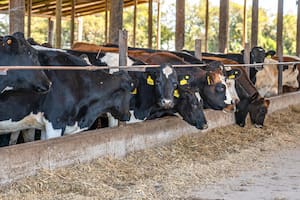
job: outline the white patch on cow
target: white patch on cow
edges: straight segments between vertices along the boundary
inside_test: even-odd
[[[0,134],[11,132],[19,131],[21,130],[33,128],[40,129],[44,129],[44,125],[43,118],[44,118],[43,113],[40,112],[36,114],[31,113],[27,116],[22,119],[23,120],[17,121],[12,121],[12,119],[0,121]]]
[[[0,76],[6,76],[7,74],[7,70],[0,70]]]
[[[232,70],[232,68],[228,66],[224,66],[224,68],[227,72],[228,71]]]
[[[87,55],[86,54],[82,54],[81,56],[80,54],[80,58],[85,61],[88,65],[92,65]]]
[[[201,97],[199,92],[195,92],[195,96],[197,97],[199,103],[200,101],[201,103]]]
[[[226,88],[230,94],[233,101],[233,103],[235,103],[239,101],[240,100],[235,87],[235,80],[233,79],[226,79],[226,84],[227,88]]]
[[[78,133],[88,129],[88,127],[82,128],[81,129],[78,125],[78,122],[74,122],[76,123],[72,126],[66,126],[64,133],[64,135],[69,135]]]
[[[173,69],[169,66],[166,66],[166,67],[162,69],[163,74],[167,77],[165,78],[168,78],[170,74],[171,75],[173,73]]]
[[[41,139],[47,139],[59,137],[62,135],[62,129],[54,129],[52,123],[46,119],[44,117],[43,120],[45,125],[45,129],[43,130],[42,131]]]
[[[120,121],[115,118],[109,113],[107,113],[108,121],[108,126],[111,127],[117,127],[118,125],[118,121]],[[137,123],[145,121],[146,120],[140,120],[136,118],[135,119],[134,112],[133,110],[128,111],[130,112],[131,116],[130,115],[130,120],[125,122],[127,123],[125,124],[130,124]]]
[[[103,55],[102,59],[101,57],[100,60],[101,62],[105,63],[109,66],[119,66],[119,55],[118,53],[114,53],[106,52],[104,57]],[[134,62],[135,61],[131,60],[128,56],[127,59],[127,66],[132,66]],[[111,74],[115,72],[117,72],[120,70],[117,68],[112,68],[114,69],[109,69],[109,73]]]
[[[53,48],[50,48],[38,45],[31,45],[33,48],[39,51],[53,51],[66,52],[66,50]]]
[[[144,120],[146,119],[142,120],[135,118],[134,113],[134,111],[132,110],[129,111],[131,115],[130,118],[130,120],[125,123],[128,124],[137,123],[141,122],[146,121]]]
[[[298,88],[299,87],[299,83],[297,79],[297,77],[299,73],[298,69],[297,67],[294,71],[293,66],[294,65],[290,65],[289,64],[288,69],[287,69],[283,71],[283,85],[295,88]]]
[[[14,90],[13,89],[13,87],[9,86],[7,86],[0,92],[3,93],[6,91]]]
[[[226,103],[224,104],[231,105],[233,101],[233,100],[228,88],[227,83],[226,85],[225,77],[223,75],[219,75],[221,82],[225,87],[226,89],[225,98],[224,102]]]

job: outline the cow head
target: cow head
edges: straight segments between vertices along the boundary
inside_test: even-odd
[[[268,108],[270,103],[270,101],[260,97],[254,101],[249,104],[249,112],[251,121],[254,126],[258,128],[262,128],[264,123],[265,117],[267,113]]]
[[[155,92],[158,102],[157,102],[160,107],[167,109],[172,108],[174,105],[174,98],[173,93],[174,95],[174,90],[178,88],[178,83],[177,74],[173,67],[169,64],[164,64],[160,65],[159,73],[156,73],[155,82],[152,78],[148,76],[147,79],[147,84],[155,84]]]
[[[226,69],[229,71],[223,70],[225,69],[222,63],[217,61],[215,61],[210,63],[207,69],[205,84],[203,91],[203,96],[206,107],[218,110],[226,109],[223,111],[233,111],[235,102],[238,98],[233,83],[229,84],[226,83],[226,79],[234,80],[240,76],[240,71],[236,69]],[[234,100],[232,97],[233,93],[235,96]]]
[[[179,85],[178,90],[175,90],[174,95],[176,99],[176,103],[175,108],[180,116],[187,122],[192,125],[199,129],[206,129],[208,128],[206,119],[203,110],[203,101],[197,89],[188,87],[189,86],[180,86]]]
[[[136,88],[136,84],[128,74],[128,73],[122,70],[118,72],[116,72],[112,75],[117,76],[121,79],[120,84],[120,86],[117,91],[114,91],[111,97],[111,102],[113,106],[111,110],[110,111],[113,116],[121,121],[129,121],[131,115],[129,111],[130,107],[130,102],[132,95],[132,91]]]
[[[24,34],[19,32],[12,35],[1,37],[0,46],[0,66],[33,66],[40,65],[37,54],[36,50],[31,47],[24,38]],[[47,92],[51,85],[50,81],[43,71],[39,70],[9,70],[1,73],[0,86],[0,92],[4,92],[6,90],[26,90],[40,92]]]

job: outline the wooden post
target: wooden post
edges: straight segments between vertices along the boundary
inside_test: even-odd
[[[10,0],[9,3],[9,33],[12,34],[15,32],[23,32],[24,34],[24,27],[25,9],[25,0]]]
[[[178,51],[183,49],[184,45],[184,36],[185,18],[185,0],[176,0],[176,24],[175,41],[175,49]]]
[[[47,40],[48,38],[48,42],[52,47],[53,43],[53,35],[54,23],[49,16],[48,21],[48,35]]]
[[[206,0],[206,4],[205,19],[205,52],[208,52],[208,39],[209,23],[209,0]]]
[[[152,48],[152,44],[153,30],[153,20],[152,22],[153,14],[153,0],[149,0],[148,7],[148,48],[152,49],[150,48]]]
[[[251,48],[252,48],[256,46],[257,46],[258,38],[258,23],[259,9],[258,0],[253,0],[252,5],[252,14],[251,31]]]
[[[202,47],[202,43],[201,39],[196,39],[195,42],[195,57],[199,59],[200,60],[202,60],[202,50],[201,45]]]
[[[247,0],[244,0],[244,4],[243,19],[243,34],[242,43],[244,47],[246,42],[247,44]]]
[[[245,65],[246,64],[250,64],[250,51],[251,51],[249,43],[245,43],[244,48],[244,53],[243,57]],[[248,66],[246,68],[245,66],[246,73],[247,71],[247,76],[250,77],[250,67]]]
[[[73,44],[75,39],[74,40],[75,25],[75,4],[76,4],[75,0],[71,0],[71,21],[70,36],[71,36],[70,39],[70,46],[72,47]]]
[[[61,48],[61,22],[62,6],[62,0],[56,0],[56,22],[55,37],[56,35],[55,46],[57,48]]]
[[[32,0],[28,0],[27,11],[27,37],[29,38],[31,35],[31,21],[32,5]]]
[[[78,34],[77,39],[78,41],[82,41],[83,37],[83,18],[82,17],[78,17]]]
[[[109,22],[108,13],[109,7],[108,0],[105,0],[105,43],[108,43],[108,20]]]
[[[300,57],[300,1],[298,0],[297,3],[298,8],[297,11],[297,29],[296,44],[296,56]]]
[[[128,32],[125,30],[119,30],[119,44],[118,42],[119,48],[119,65],[122,66],[126,66],[127,64],[128,48],[127,44],[128,36]]]
[[[157,37],[156,44],[157,42],[156,48],[159,49],[161,48],[161,15],[160,4],[160,0],[157,0]]]
[[[228,30],[228,26],[229,20],[228,21],[229,15],[229,0],[220,0],[220,9],[219,14],[220,12],[219,19],[220,23],[219,24],[219,52],[225,53],[223,52],[227,51]]]
[[[136,20],[137,16],[137,8],[138,0],[134,0],[134,6],[133,21],[133,47],[137,46],[136,45],[136,28],[137,18]]]
[[[276,54],[277,52],[279,62],[281,62],[283,61],[282,56],[283,58],[283,41],[282,37],[283,25],[283,0],[278,0],[278,7],[277,24],[277,40],[276,38],[277,45]],[[282,75],[283,67],[282,65],[278,65],[278,94],[282,94]]]
[[[119,30],[122,29],[123,23],[123,0],[114,0],[114,2],[110,4],[110,14],[109,33],[109,43],[116,44],[118,44],[119,38]]]

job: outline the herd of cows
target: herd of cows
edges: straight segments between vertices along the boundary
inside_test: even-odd
[[[112,45],[102,46],[84,43],[76,43],[69,50],[56,49],[42,46],[32,40],[25,40],[23,33],[17,32],[12,35],[0,36],[0,66],[6,66],[4,70],[0,70],[0,146],[12,145],[22,138],[24,142],[36,140],[36,130],[40,130],[40,139],[47,139],[75,133],[90,129],[100,120],[104,117],[108,119],[110,126],[114,126],[116,119],[128,123],[147,120],[169,115],[177,115],[191,125],[199,129],[206,129],[208,125],[203,110],[207,108],[235,113],[236,123],[240,126],[245,126],[246,117],[249,113],[252,124],[257,127],[262,127],[265,119],[270,101],[264,98],[277,94],[277,58],[274,51],[266,51],[260,47],[254,47],[250,53],[251,63],[267,63],[251,69],[249,78],[243,67],[236,65],[232,67],[224,66],[226,64],[243,64],[243,54],[221,54],[203,53],[203,60],[197,59],[191,51],[174,52],[139,48],[128,48],[127,65],[139,67],[144,70],[124,70],[104,68],[92,71],[86,70],[10,70],[8,66],[119,66],[118,46]],[[300,74],[299,76],[300,65],[284,65],[283,78],[284,91],[292,91],[299,90]],[[283,61],[300,61],[298,57],[286,56]],[[159,65],[159,67],[144,67],[144,65]],[[173,65],[185,65],[185,67],[177,67]],[[206,64],[197,67],[193,64]]]

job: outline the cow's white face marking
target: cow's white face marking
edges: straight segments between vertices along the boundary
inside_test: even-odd
[[[105,63],[109,66],[119,66],[119,54],[117,53],[113,53],[107,52],[101,59],[100,57],[101,62]],[[128,56],[127,59],[127,66],[132,66],[134,62],[135,61],[131,60]],[[115,72],[117,72],[120,70],[117,68],[113,68],[115,69],[109,69],[109,73],[111,74]]]
[[[230,94],[233,101],[233,103],[238,102],[240,100],[236,90],[235,87],[235,80],[233,79],[226,79],[226,84],[228,91]]]
[[[27,116],[22,119],[23,120],[17,121],[12,121],[12,119],[1,121],[0,122],[0,134],[3,133],[14,132],[22,130],[27,129],[33,128],[42,130],[44,128],[43,117],[44,119],[43,113],[40,112],[36,114],[31,113]]]
[[[3,93],[6,91],[14,90],[13,89],[13,87],[9,86],[7,86],[0,92]]]
[[[197,97],[199,103],[200,101],[201,103],[201,97],[199,93],[200,92],[195,92],[195,96]]]
[[[169,66],[166,66],[166,67],[162,69],[163,73],[166,77],[167,79],[169,76],[170,75],[173,73],[173,69]]]
[[[224,99],[225,104],[229,105],[232,104],[232,97],[229,91],[228,87],[226,83],[225,78],[224,76],[219,74],[219,78],[220,78],[222,84],[225,85],[226,90],[225,97],[225,101]]]

